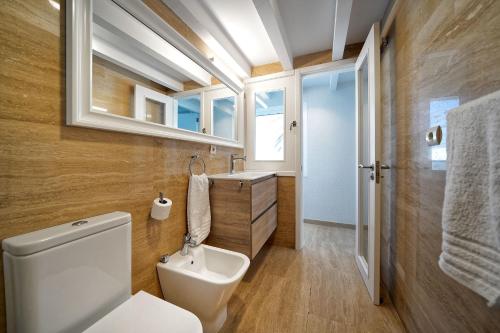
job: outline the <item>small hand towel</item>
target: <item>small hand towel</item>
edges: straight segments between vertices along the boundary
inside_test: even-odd
[[[462,105],[447,114],[447,148],[448,164],[442,220],[443,234],[442,253],[439,260],[439,265],[443,271],[460,283],[487,299],[490,307],[500,301],[500,91],[499,91]]]
[[[211,221],[211,217],[209,197],[209,181],[206,174],[202,174],[200,175],[193,175],[190,177],[189,184],[187,205],[187,209],[188,231],[197,245],[204,241],[210,232]]]

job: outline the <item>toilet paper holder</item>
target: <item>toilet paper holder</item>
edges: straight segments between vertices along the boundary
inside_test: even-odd
[[[159,192],[159,197],[153,200],[150,216],[154,219],[157,220],[164,220],[168,218],[169,217],[172,204],[171,200],[167,198],[165,198],[163,192]]]
[[[428,129],[426,133],[426,137],[425,138],[428,146],[433,146],[440,145],[442,140],[442,129],[439,125]]]

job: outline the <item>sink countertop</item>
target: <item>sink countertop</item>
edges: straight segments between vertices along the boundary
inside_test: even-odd
[[[232,174],[226,173],[217,174],[213,175],[209,175],[208,178],[213,180],[217,179],[222,180],[232,180],[249,181],[253,181],[257,180],[261,178],[265,178],[271,176],[276,175],[276,171],[247,171],[243,172],[236,172]]]

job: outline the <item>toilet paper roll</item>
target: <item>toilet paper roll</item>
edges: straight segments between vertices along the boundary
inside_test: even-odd
[[[163,198],[165,203],[160,202],[160,198],[156,198],[153,202],[151,213],[151,217],[154,219],[159,220],[164,220],[168,218],[172,204],[171,200],[167,198]]]

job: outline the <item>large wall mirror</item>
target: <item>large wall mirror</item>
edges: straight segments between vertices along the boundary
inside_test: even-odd
[[[155,11],[139,0],[70,0],[68,4],[67,17],[68,105],[67,124],[71,125],[134,133],[235,147],[243,147],[243,83],[233,74],[220,69],[176,33]]]

